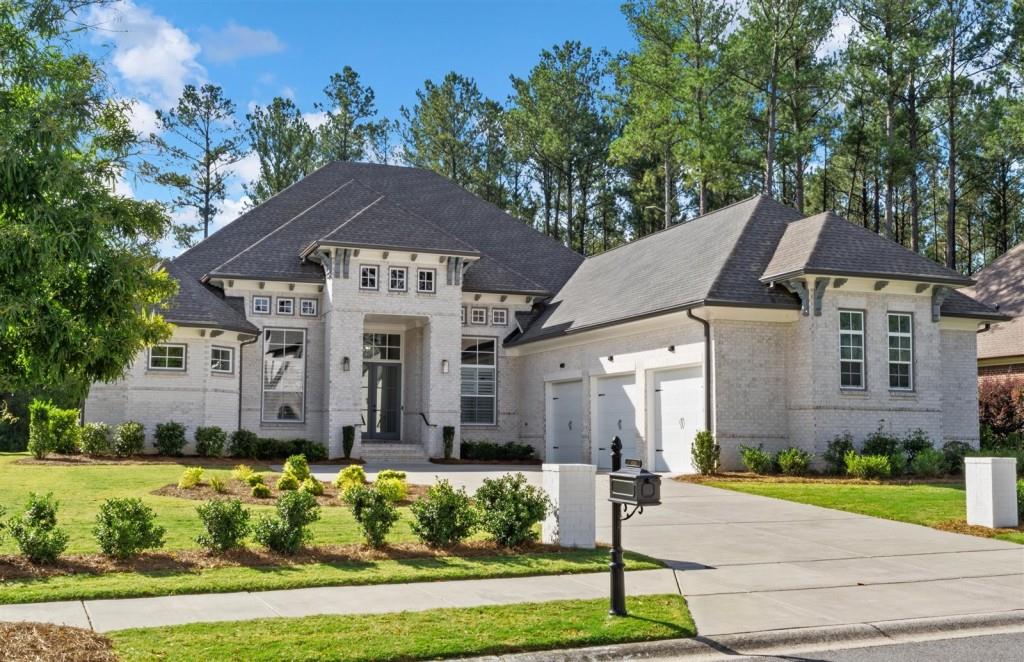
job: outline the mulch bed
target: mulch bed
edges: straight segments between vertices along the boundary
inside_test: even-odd
[[[934,528],[946,531],[976,536],[993,538],[1001,534],[1016,533],[1024,533],[1024,523],[1015,528],[990,528],[982,526],[970,525],[964,520],[947,520],[933,525]]]
[[[271,492],[271,497],[259,498],[252,496],[252,489],[248,484],[232,478],[225,481],[225,492],[219,493],[213,490],[206,481],[190,489],[181,489],[175,484],[169,484],[150,493],[155,495],[202,501],[220,498],[236,498],[245,503],[257,505],[273,505],[275,499],[284,494],[275,486],[281,474],[264,473],[264,479]],[[324,494],[316,497],[318,504],[327,507],[341,507],[346,506],[340,497],[340,492],[333,484],[321,481],[324,487]],[[407,505],[426,495],[429,486],[408,483],[407,497],[395,505]]]
[[[447,459],[441,458],[430,458],[430,462],[435,464],[454,465],[528,465],[535,466],[543,464],[543,461],[539,459],[517,460],[470,460],[451,458]]]
[[[85,629],[39,623],[0,623],[0,660],[15,662],[116,662],[119,657],[113,652],[111,640],[104,636]]]
[[[903,478],[880,480],[872,480],[826,475],[788,476],[775,474],[769,475],[762,475],[749,472],[725,472],[707,476],[697,474],[674,476],[673,480],[690,483],[729,482],[787,483],[806,484],[884,485],[946,484],[951,485],[963,484],[963,477],[921,478]]]
[[[368,562],[385,560],[448,557],[475,557],[513,554],[572,551],[557,546],[534,543],[512,550],[500,546],[491,541],[476,541],[463,543],[448,549],[433,549],[421,543],[395,543],[378,550],[359,544],[317,546],[306,548],[292,556],[281,555],[263,548],[246,548],[215,556],[203,550],[185,550],[165,552],[146,552],[124,561],[118,561],[99,554],[68,555],[60,558],[56,564],[45,566],[33,565],[21,556],[0,554],[0,581],[20,579],[44,579],[49,577],[77,574],[99,575],[122,572],[192,572],[205,569],[228,567],[284,567],[314,563]],[[4,659],[0,649],[0,660]]]

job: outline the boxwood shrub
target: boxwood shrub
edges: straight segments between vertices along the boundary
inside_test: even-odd
[[[482,527],[497,543],[506,547],[516,547],[534,538],[534,527],[546,516],[551,505],[546,493],[541,489],[529,484],[522,473],[507,474],[495,479],[485,479],[475,495],[479,519]]]
[[[115,429],[113,440],[113,450],[114,454],[120,457],[127,457],[140,454],[143,452],[145,445],[145,435],[143,425],[134,421],[127,421],[118,425]]]
[[[162,423],[156,425],[154,436],[157,453],[161,455],[172,456],[181,456],[186,442],[184,425],[173,421]]]
[[[81,439],[81,448],[84,453],[91,456],[97,456],[109,454],[112,450],[111,429],[106,423],[92,422],[82,426]]]
[[[411,525],[413,531],[422,542],[432,547],[447,547],[460,543],[471,535],[477,524],[477,516],[465,488],[454,489],[448,479],[442,479],[429,488],[425,496],[412,503],[409,508],[414,518]]]
[[[219,499],[207,502],[197,507],[197,512],[202,523],[204,531],[197,536],[196,542],[210,552],[221,553],[244,546],[244,541],[250,530],[250,513],[238,499]]]
[[[196,428],[194,435],[196,452],[199,456],[208,457],[218,457],[222,455],[227,441],[227,436],[223,429],[217,426],[201,426]]]
[[[528,460],[534,458],[534,448],[530,445],[517,442],[510,442],[502,444],[488,441],[475,441],[463,440],[460,446],[460,457],[465,460],[486,461]]]
[[[740,447],[741,460],[746,468],[750,471],[757,474],[762,475],[770,474],[775,472],[775,461],[773,457],[769,452],[764,450],[762,446],[752,447],[744,445]]]
[[[100,506],[93,532],[102,552],[109,557],[122,560],[147,549],[159,548],[163,546],[165,529],[157,524],[154,511],[137,498],[112,498],[104,501]]]

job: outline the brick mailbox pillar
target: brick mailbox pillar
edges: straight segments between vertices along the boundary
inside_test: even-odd
[[[596,545],[595,479],[597,466],[588,464],[544,464],[542,468],[543,472],[543,487],[551,500],[553,508],[542,524],[542,539],[544,543],[562,545],[560,546],[593,549]]]
[[[1010,528],[1018,526],[1018,512],[1016,488],[1016,459],[1007,457],[966,457],[965,462],[966,494],[967,504],[967,524],[996,528]]]

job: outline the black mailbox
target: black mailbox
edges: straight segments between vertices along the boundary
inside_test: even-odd
[[[660,505],[660,476],[642,468],[642,462],[638,460],[625,460],[623,468],[610,474],[610,490],[609,501],[626,505],[641,506]]]

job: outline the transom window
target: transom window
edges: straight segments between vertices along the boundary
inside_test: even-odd
[[[301,329],[265,329],[263,336],[263,382],[262,421],[301,422],[304,416],[305,363],[304,351],[305,343],[305,331]]]
[[[293,315],[294,311],[294,298],[279,297],[277,300],[277,313],[280,315]]]
[[[913,390],[913,320],[912,315],[904,313],[888,313],[888,347],[889,385],[892,390]]]
[[[864,313],[860,311],[840,311],[840,387],[846,389],[865,389],[864,337]]]
[[[317,307],[318,301],[315,299],[301,299],[300,304],[300,315],[305,316],[317,316]]]
[[[471,315],[470,320],[472,325],[483,325],[487,324],[487,308],[474,308],[471,309]]]
[[[360,270],[360,289],[374,290],[378,289],[378,267],[375,265],[361,265]]]
[[[417,283],[417,292],[431,293],[435,292],[435,280],[436,272],[432,269],[419,269],[417,273],[418,282]]]
[[[182,344],[164,344],[155,346],[150,349],[149,360],[149,368],[156,370],[169,370],[184,371],[186,368],[186,345]]]
[[[508,319],[508,310],[503,308],[496,308],[491,310],[491,323],[496,326],[506,326]]]
[[[270,297],[266,296],[252,296],[252,312],[255,314],[270,314]]]
[[[401,361],[401,336],[397,334],[371,333],[365,333],[363,336],[363,359],[369,361]]]
[[[461,370],[461,422],[465,425],[494,425],[496,420],[496,342],[494,338],[484,338],[464,337],[462,341]]]
[[[233,349],[225,347],[211,347],[211,371],[218,373],[233,373]]]
[[[407,291],[407,269],[404,267],[391,267],[389,270],[389,291]]]

